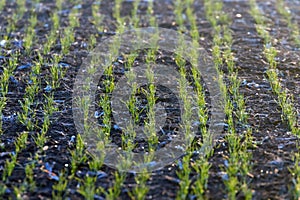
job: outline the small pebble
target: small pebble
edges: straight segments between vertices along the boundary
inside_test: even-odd
[[[75,143],[76,135],[75,137],[74,135],[70,137],[72,138],[68,141],[68,145],[71,146]]]
[[[49,149],[49,147],[48,146],[44,146],[43,149],[45,151]]]
[[[241,18],[242,16],[242,15],[238,13],[239,14],[236,14],[237,19],[238,18]]]
[[[25,70],[31,68],[32,64],[28,63],[27,64],[19,66],[17,69],[18,70]]]
[[[0,46],[2,47],[6,47],[5,46],[7,42],[6,40],[1,40],[0,42]]]
[[[101,112],[95,111],[94,116],[96,118],[98,118],[104,115],[104,112]]]
[[[50,85],[48,85],[44,88],[45,92],[51,92],[52,88]]]
[[[72,8],[75,9],[81,9],[82,7],[82,5],[80,4],[77,5]]]
[[[59,62],[61,63],[58,63],[58,66],[62,68],[69,68],[71,66],[68,64],[63,62]]]
[[[116,125],[113,125],[113,129],[117,131],[120,131],[121,129],[118,125],[114,124]]]

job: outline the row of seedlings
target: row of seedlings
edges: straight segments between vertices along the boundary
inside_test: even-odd
[[[71,152],[72,158],[72,175],[74,176],[77,169],[78,164],[82,163],[87,161],[89,168],[92,172],[96,172],[100,169],[103,164],[105,155],[98,156],[94,157],[89,161],[87,157],[84,150],[84,141],[80,134],[78,134],[77,137],[76,150]],[[101,189],[96,187],[97,176],[90,176],[87,174],[81,181],[79,185],[78,191],[84,198],[89,199],[94,199],[97,195],[101,193]],[[98,32],[103,32],[102,27],[103,17],[100,12],[101,6],[101,1],[97,1],[92,4],[92,14],[93,20],[92,22]],[[103,137],[105,131],[101,132],[99,145],[97,145],[97,151],[104,152],[105,145],[108,143],[108,138],[106,135]],[[97,41],[95,35],[91,34],[89,38],[89,46],[88,51],[92,51],[95,46]],[[88,109],[89,103],[88,105],[89,100],[87,99],[81,101],[83,107],[85,108],[85,115],[88,119]],[[98,64],[96,59],[93,59],[91,64],[92,68]],[[88,72],[92,75],[95,69],[89,69],[92,71]],[[85,131],[88,131],[89,127],[85,126]]]
[[[36,92],[39,88],[39,81],[37,75],[39,72],[39,66],[34,66],[30,74],[30,79],[33,78],[31,86],[26,87],[25,92],[25,103],[20,102],[22,110],[26,109],[25,110],[26,114],[22,116],[23,112],[18,114],[18,119],[26,126],[27,130],[32,130],[33,128],[32,118],[30,118],[29,113],[32,113],[32,105],[34,104],[34,100]],[[11,153],[10,158],[6,160],[2,177],[4,184],[12,174],[16,166],[19,153],[26,148],[27,144],[28,136],[29,135],[28,131],[20,132],[14,142],[15,146],[15,151]],[[2,123],[2,111],[5,107],[10,79],[14,74],[14,72],[18,65],[18,59],[20,52],[16,51],[11,54],[7,64],[4,68],[3,73],[1,77],[1,86],[2,90],[1,92],[2,96],[1,101],[1,125]],[[17,199],[21,199],[21,195],[27,190],[32,191],[35,189],[35,182],[33,178],[33,170],[35,166],[34,162],[31,162],[25,165],[25,178],[22,183],[17,186],[13,186],[13,194]],[[10,36],[16,29],[15,24],[22,18],[24,14],[27,10],[24,1],[17,1],[16,4],[17,10],[12,16],[9,20],[9,24],[6,30],[6,34],[4,37],[5,40],[8,40]],[[26,43],[26,37],[30,34],[32,34],[34,38],[35,33],[26,28],[24,39],[25,40],[24,47]],[[29,22],[30,24],[30,28],[34,30],[36,23],[36,19],[32,17]],[[5,190],[6,186],[1,184],[1,195],[4,195]],[[34,9],[29,12],[34,13]],[[1,127],[1,133],[2,131],[2,125]],[[21,119],[23,116],[23,120]]]
[[[201,73],[196,67],[198,64],[199,54],[198,50],[200,47],[199,43],[200,37],[197,25],[197,20],[193,8],[194,0],[189,0],[187,3],[186,14],[189,21],[190,27],[191,25],[190,34],[192,41],[193,46],[192,49],[193,51],[191,57],[193,59],[192,68],[192,73],[193,79],[196,89],[198,112],[202,141],[198,141],[200,146],[206,145],[205,143],[211,143],[211,137],[206,125],[207,125],[208,121],[208,111],[206,106],[205,93],[204,89],[200,81]],[[208,159],[213,155],[213,149],[208,148],[204,148],[204,152],[200,157],[193,161],[192,166],[195,171],[197,175],[197,179],[195,181],[192,186],[192,194],[198,199],[205,199],[205,198],[209,175],[209,170],[211,166]],[[193,149],[196,151],[198,149]]]
[[[192,121],[192,110],[195,103],[195,99],[188,95],[188,91],[187,89],[191,83],[189,83],[188,78],[188,72],[186,68],[186,64],[187,64],[185,59],[180,56],[184,55],[185,44],[186,45],[183,41],[183,35],[180,36],[179,46],[176,50],[176,64],[179,68],[179,72],[180,76],[178,82],[179,80],[179,95],[183,103],[183,113],[181,113],[181,121],[182,130],[184,133],[187,144],[191,144],[191,140],[190,136],[192,135],[191,131]],[[179,189],[176,195],[176,199],[186,199],[189,194],[189,190],[191,183],[190,174],[191,176],[192,169],[190,166],[190,162],[192,154],[193,149],[186,149],[186,153],[182,159],[178,161],[178,169],[176,173],[179,179]],[[182,1],[176,1],[175,6],[174,13],[176,17],[176,25],[178,23],[179,31],[186,32],[185,21],[183,17],[184,10],[186,3]],[[195,62],[190,64],[195,65]]]
[[[100,101],[100,105],[103,109],[103,121],[104,127],[104,134],[108,134],[108,137],[111,132],[111,128],[112,124],[111,119],[111,103],[110,105],[111,100],[110,95],[113,91],[115,87],[114,81],[115,81],[113,70],[113,65],[110,65],[107,69],[105,74],[109,78],[105,80],[104,86],[105,90],[105,94],[101,97]],[[121,159],[116,167],[116,171],[114,173],[114,181],[112,186],[106,191],[102,191],[107,199],[118,199],[121,194],[122,188],[126,179],[126,164],[127,162],[125,157],[121,157]],[[116,29],[117,34],[122,34],[125,30],[125,23],[124,19],[121,15],[122,4],[122,0],[116,0],[113,10],[113,16],[116,21],[117,31]],[[113,42],[109,49],[112,53],[112,55],[118,55],[119,49],[121,45],[120,37],[115,37]],[[117,58],[111,58],[111,60],[115,60]]]
[[[268,80],[271,86],[273,92],[277,95],[278,99],[277,100],[282,110],[282,120],[286,121],[288,126],[290,130],[294,135],[299,136],[300,132],[300,128],[297,125],[297,114],[294,106],[292,94],[288,93],[287,89],[283,88],[278,77],[278,72],[276,58],[277,54],[277,50],[274,46],[273,40],[268,30],[268,26],[263,15],[258,6],[255,0],[250,0],[250,6],[251,8],[250,13],[254,19],[256,23],[256,31],[258,32],[259,36],[263,38],[265,43],[263,52],[265,57],[267,60],[269,66],[266,72]],[[294,163],[295,161],[294,167],[290,170],[294,178],[294,196],[297,200],[300,196],[300,168],[298,162],[300,158],[300,155],[297,151],[294,156]]]
[[[294,42],[297,46],[298,49],[300,46],[300,37],[299,39],[300,31],[298,25],[294,20],[293,22],[293,17],[289,8],[286,6],[284,1],[282,0],[276,0],[276,7],[277,11],[281,14],[286,22],[288,27],[291,31],[291,37]]]
[[[16,50],[14,50],[8,55],[6,56],[10,56],[8,62],[8,66],[3,69],[3,72],[1,76],[1,88],[0,109],[0,118],[1,116],[0,125],[0,133],[2,133],[3,132],[2,127],[3,110],[5,107],[7,100],[8,86],[10,77],[13,76],[13,73],[17,66],[17,61],[20,54],[20,52]],[[5,33],[1,41],[1,46],[5,48],[9,48],[12,46],[9,46],[8,42],[14,34],[16,30],[16,25],[18,21],[22,19],[26,11],[26,9],[25,2],[19,0],[15,2],[16,4],[16,11],[12,13],[12,15],[8,17],[7,18],[8,25],[6,26]],[[2,8],[1,10],[3,10],[5,6],[8,2],[2,0],[1,4]]]
[[[157,48],[152,49],[148,49],[146,56],[146,64],[147,68],[145,72],[149,84],[147,89],[139,88],[136,80],[137,76],[134,71],[133,67],[136,57],[139,55],[138,52],[131,52],[127,57],[126,69],[128,72],[126,75],[128,79],[128,83],[131,87],[131,97],[127,103],[127,106],[131,114],[133,119],[126,132],[130,133],[124,139],[128,151],[132,152],[134,149],[136,135],[139,133],[136,133],[134,127],[139,126],[140,116],[141,112],[139,106],[139,100],[136,95],[142,93],[146,96],[147,102],[147,117],[148,121],[144,125],[144,132],[148,137],[148,152],[146,153],[144,152],[142,164],[138,163],[137,164],[142,167],[138,172],[134,172],[134,179],[136,183],[134,187],[129,189],[128,194],[131,197],[129,198],[138,200],[145,199],[148,192],[149,192],[149,188],[147,185],[147,181],[149,180],[151,173],[147,168],[147,167],[152,161],[155,150],[158,143],[158,138],[156,134],[155,125],[155,112],[154,108],[156,100],[155,92],[157,87],[154,84],[154,77],[155,75],[151,68],[155,64]],[[138,16],[138,8],[140,1],[136,1],[133,5],[133,8],[131,12],[130,23],[134,28],[138,28],[139,22],[140,20]],[[156,20],[154,15],[153,17],[153,2],[149,2],[147,10],[147,16],[151,27],[155,27]],[[157,42],[156,37],[158,33],[156,32],[152,37],[150,46],[155,46]]]
[[[241,82],[238,77],[238,73],[235,67],[234,58],[231,51],[232,39],[231,30],[229,29],[230,21],[229,17],[222,11],[223,3],[217,2],[205,1],[206,13],[207,18],[210,22],[215,32],[214,35],[213,53],[215,65],[220,77],[219,84],[224,97],[225,103],[224,111],[227,117],[228,131],[225,138],[228,146],[229,155],[225,161],[224,167],[227,177],[223,180],[227,189],[227,197],[230,199],[236,199],[239,192],[243,193],[246,199],[252,199],[252,194],[251,190],[248,186],[248,175],[251,169],[251,154],[248,150],[248,148],[251,144],[251,136],[252,130],[247,125],[247,121],[248,117],[246,112],[245,105],[244,96],[239,93],[239,87]],[[238,124],[244,128],[243,133],[237,133],[235,125],[234,119],[238,120]],[[224,74],[220,69],[220,67],[225,64],[227,66],[228,74]],[[228,85],[224,82],[225,78],[229,81]]]
[[[94,171],[99,169],[103,164],[105,156],[105,148],[110,141],[110,135],[112,126],[111,117],[111,105],[110,103],[111,99],[110,95],[113,91],[115,87],[113,69],[113,65],[111,65],[106,68],[103,75],[106,77],[100,89],[102,92],[98,105],[102,109],[101,116],[101,127],[98,134],[99,141],[97,145],[97,151],[101,152],[101,157],[94,157],[92,161],[89,161],[89,168]],[[108,199],[115,199],[119,197],[124,182],[126,177],[125,173],[121,171],[117,171],[113,174],[115,179],[112,187],[105,189],[101,187],[95,187],[97,179],[87,174],[86,176],[80,185],[78,192],[86,198],[89,199],[93,199],[95,195],[104,195]],[[72,173],[74,177],[78,164],[85,162],[87,158],[84,152],[84,139],[78,133],[77,140],[76,151],[72,152]],[[84,99],[79,99],[78,105],[83,109],[84,115],[84,136],[88,135],[88,133],[92,128],[88,122],[89,115],[88,117],[90,102],[90,97],[84,97]],[[124,30],[123,19],[120,14],[122,0],[117,0],[114,7],[113,16],[116,19],[118,26],[117,32],[121,34]],[[102,31],[100,24],[102,23],[103,19],[100,13],[100,2],[96,2],[92,7],[92,14],[94,18],[94,24],[97,26],[96,29]],[[89,77],[93,77],[96,71],[99,60],[93,57],[91,65],[88,71],[89,76],[86,81],[86,83],[92,81]],[[120,45],[120,41],[118,37],[116,37],[109,47],[110,55],[115,55],[118,53]],[[91,48],[96,45],[96,38],[93,34],[89,41]],[[90,90],[89,85],[84,90]],[[111,60],[115,60],[115,58],[110,58]],[[83,161],[82,158],[86,158]]]

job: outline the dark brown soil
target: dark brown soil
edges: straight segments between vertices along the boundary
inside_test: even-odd
[[[296,144],[297,138],[291,134],[286,123],[281,119],[282,111],[266,77],[267,62],[263,54],[263,40],[256,31],[255,22],[249,13],[250,8],[246,1],[225,0],[223,9],[228,13],[232,20],[231,28],[233,36],[233,44],[232,49],[235,58],[235,65],[238,70],[238,77],[243,81],[239,91],[244,95],[246,102],[246,109],[249,114],[249,124],[253,129],[253,142],[256,147],[248,150],[253,154],[252,162],[253,168],[248,178],[250,187],[253,192],[253,199],[291,199],[293,186],[292,177],[288,169],[294,166],[292,158],[293,152],[297,151]],[[13,187],[20,185],[25,176],[25,166],[30,163],[35,155],[39,153],[39,160],[34,170],[34,178],[38,187],[32,192],[26,191],[22,199],[51,199],[52,191],[52,185],[58,182],[42,170],[48,164],[53,166],[52,172],[58,175],[63,168],[69,176],[71,172],[71,155],[69,150],[75,148],[71,138],[77,134],[72,117],[72,89],[74,79],[83,59],[88,55],[87,41],[91,34],[96,34],[98,42],[114,34],[116,29],[116,22],[112,15],[114,3],[108,0],[101,1],[101,12],[104,17],[104,26],[106,32],[98,32],[91,22],[91,10],[92,0],[83,2],[81,9],[80,26],[75,29],[75,41],[70,49],[70,53],[61,60],[62,66],[67,67],[67,74],[63,80],[60,88],[55,91],[55,100],[59,111],[54,113],[47,136],[48,138],[43,151],[36,146],[33,139],[37,132],[31,130],[26,148],[18,156],[18,163],[9,179],[4,183],[8,188],[3,199],[16,198],[13,194]],[[43,4],[37,12],[39,22],[36,27],[37,36],[31,52],[27,54],[22,45],[22,37],[30,15],[28,11],[18,23],[15,31],[9,35],[9,45],[0,48],[0,73],[2,74],[12,52],[18,52],[18,67],[11,78],[9,86],[8,102],[4,110],[2,119],[4,132],[0,137],[0,176],[2,177],[3,169],[5,162],[10,157],[4,153],[14,151],[14,142],[20,132],[27,129],[18,121],[16,113],[21,111],[19,100],[23,100],[25,90],[29,80],[30,67],[26,67],[26,63],[32,63],[37,60],[36,52],[43,48],[43,44],[51,29],[51,22],[50,15],[55,9],[55,2],[48,0],[42,0]],[[276,10],[275,1],[266,1],[262,0],[258,2],[264,14],[269,19],[270,31],[272,37],[277,39],[276,47],[279,51],[277,58],[281,83],[294,95],[296,109],[300,114],[300,50],[293,42],[290,35],[291,31],[282,17]],[[147,184],[150,189],[147,195],[147,199],[175,199],[179,186],[176,172],[179,168],[176,161],[163,169],[153,172]],[[223,166],[228,154],[226,141],[220,140],[218,147],[214,149],[214,154],[209,160],[212,165],[206,193],[209,199],[227,199],[225,188]],[[194,4],[199,32],[202,38],[199,42],[211,54],[213,29],[205,17],[204,6],[202,0],[196,0]],[[168,0],[154,1],[154,12],[160,27],[174,29],[178,28],[175,22],[174,7],[174,1]],[[88,172],[88,163],[79,165],[76,175],[77,179],[73,179],[68,185],[64,197],[72,199],[83,199],[78,190],[79,179],[83,179]],[[16,12],[15,3],[8,1],[0,16],[0,37],[5,35],[5,28],[12,13]],[[96,186],[101,186],[106,190],[113,185],[113,169],[103,165],[101,171],[107,176],[98,176]],[[129,199],[127,191],[136,186],[133,175],[129,173],[121,192],[120,199]],[[300,28],[300,3],[295,1],[288,1],[287,4],[291,10],[294,19]],[[141,22],[139,27],[145,27],[149,26],[146,15],[147,9],[147,1],[142,1],[139,8]],[[64,11],[60,12],[61,22],[60,26],[62,31],[68,24],[67,13],[74,5],[64,2]],[[128,16],[132,7],[132,0],[123,2],[122,16]],[[53,54],[62,52],[58,40],[46,57],[51,58]],[[37,101],[43,101],[43,93],[47,83],[43,80],[40,92],[37,96]],[[43,66],[41,76],[45,77],[50,74],[48,66]],[[42,121],[41,107],[37,106],[37,120]],[[198,174],[192,173],[190,178],[194,180]],[[238,199],[243,199],[243,195],[238,193]],[[98,196],[94,199],[104,199],[104,196]],[[26,6],[31,7],[30,0]],[[300,126],[300,115],[297,122]],[[186,27],[191,27],[186,21]],[[191,194],[189,199],[195,199]]]

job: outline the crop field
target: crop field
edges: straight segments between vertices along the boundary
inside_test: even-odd
[[[231,199],[300,199],[300,148],[299,144],[300,128],[300,0],[101,0],[0,0],[0,199],[131,199],[135,200],[150,199]]]

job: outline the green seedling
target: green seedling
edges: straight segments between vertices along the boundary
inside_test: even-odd
[[[85,199],[90,200],[94,200],[94,196],[96,193],[96,187],[95,185],[96,181],[96,177],[91,177],[87,175],[83,181],[82,182],[82,183],[79,188],[78,191],[84,198]]]
[[[53,184],[52,189],[52,198],[55,200],[59,200],[63,199],[64,196],[66,192],[66,189],[68,185],[68,180],[65,175],[65,172],[63,171],[62,170],[59,177],[59,181],[57,183]]]
[[[0,10],[2,11],[5,6],[6,2],[6,0],[0,0]]]
[[[197,160],[193,166],[194,171],[195,170],[198,175],[198,176],[195,182],[192,187],[192,190],[195,195],[197,199],[206,199],[205,196],[205,192],[207,188],[208,181],[209,175],[209,170],[211,166],[211,165],[207,160],[206,158],[201,158]]]
[[[17,162],[17,155],[16,153],[12,153],[11,156],[11,160],[9,161],[10,160],[6,160],[4,167],[4,170],[2,176],[2,180],[5,181],[6,181],[9,176],[11,176],[12,173],[14,169]]]
[[[19,152],[24,149],[27,141],[28,134],[25,132],[18,137],[15,143],[16,148],[16,152],[14,152],[10,155],[11,159],[10,160],[6,160],[3,173],[2,176],[2,180],[5,181],[6,181],[9,176],[11,176],[12,173],[17,163],[17,157]]]
[[[138,8],[141,0],[137,0],[133,2],[133,8],[131,13],[131,17],[130,19],[133,25],[133,27],[137,28],[139,24],[140,18],[139,20],[138,12]]]
[[[126,178],[126,174],[124,172],[120,172],[116,171],[114,174],[115,179],[114,180],[113,186],[108,189],[108,191],[106,191],[102,188],[99,188],[101,192],[105,194],[106,199],[111,200],[118,199],[121,193],[121,189]]]
[[[135,179],[136,185],[132,190],[128,192],[128,196],[129,195],[131,199],[136,200],[143,200],[145,199],[147,194],[149,190],[149,188],[146,184],[147,180],[151,177],[150,176],[149,172],[145,169],[140,173],[135,175]]]
[[[71,154],[72,159],[71,162],[71,173],[72,177],[74,177],[78,166],[79,164],[87,161],[87,156],[84,150],[84,144],[80,134],[78,134],[76,140],[76,145],[75,149],[70,152]]]
[[[24,184],[27,189],[31,192],[33,192],[36,188],[36,182],[34,180],[34,171],[33,171],[35,167],[35,163],[33,162],[28,164],[27,164],[25,168],[26,179],[25,180]]]
[[[25,48],[27,51],[28,54],[30,51],[30,49],[35,39],[34,40],[35,36],[35,27],[37,23],[37,17],[35,13],[33,12],[29,20],[29,25],[26,29],[26,35],[24,39],[24,44]]]
[[[100,9],[101,1],[97,1],[93,3],[92,8],[93,23],[95,26],[97,30],[97,31],[102,32],[103,32],[103,28],[102,24],[104,17],[100,12]]]

